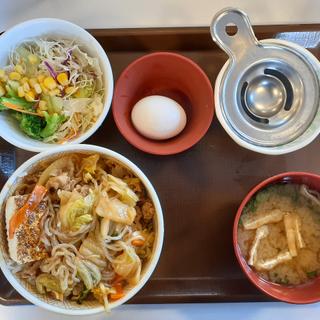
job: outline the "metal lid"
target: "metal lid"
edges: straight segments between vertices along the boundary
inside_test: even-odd
[[[240,138],[252,144],[260,146],[271,147],[287,144],[303,134],[312,122],[319,108],[319,79],[315,71],[314,64],[304,52],[304,48],[299,49],[288,42],[277,40],[264,40],[260,42],[256,39],[247,16],[242,11],[235,9],[226,9],[216,15],[213,20],[211,27],[212,38],[230,57],[228,66],[225,70],[218,90],[221,112],[232,131]],[[235,25],[238,31],[233,35],[229,35],[225,28],[230,25]]]

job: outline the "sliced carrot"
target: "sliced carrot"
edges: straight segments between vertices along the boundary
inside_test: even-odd
[[[62,144],[63,144],[67,142],[78,135],[77,131],[73,128],[72,127],[73,133],[69,133],[66,137],[62,139],[57,143]]]
[[[117,300],[123,297],[125,294],[123,291],[122,293],[118,293],[110,294],[110,299],[113,300]]]
[[[111,285],[115,285],[122,282],[123,281],[124,281],[123,277],[117,274],[115,274],[114,278],[113,278],[111,283],[113,284]]]
[[[144,245],[145,241],[141,239],[134,239],[131,243],[133,246],[138,247],[142,247]]]
[[[1,104],[8,108],[9,109],[10,109],[23,113],[37,116],[42,117],[44,117],[44,115],[37,113],[33,112],[23,109],[20,108],[16,105],[12,103],[5,101],[4,100]]]
[[[26,214],[28,211],[32,211],[36,209],[42,200],[45,195],[47,191],[47,190],[44,186],[40,185],[36,185],[34,188],[27,201],[18,211],[14,213],[10,220],[9,225],[9,239],[12,239],[14,235],[15,230],[24,222],[26,218]]]
[[[113,300],[117,300],[123,297],[125,294],[123,290],[122,284],[120,282],[116,283],[113,287],[115,288],[116,292],[117,293],[111,293],[110,295],[110,299]]]

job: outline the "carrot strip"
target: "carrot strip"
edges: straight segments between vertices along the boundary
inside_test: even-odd
[[[33,190],[28,199],[26,203],[16,212],[14,214],[11,218],[9,224],[9,239],[12,239],[14,235],[15,230],[26,220],[26,214],[28,211],[32,211],[36,209],[42,200],[48,190],[45,187],[40,185],[36,185]]]
[[[117,300],[123,297],[125,294],[123,291],[122,293],[118,293],[110,294],[110,299],[114,301],[115,300]]]
[[[68,134],[65,138],[62,139],[57,143],[62,144],[63,144],[68,141],[77,136],[77,131],[73,128],[72,127],[73,133]]]
[[[134,239],[131,243],[133,246],[138,247],[142,247],[144,244],[144,240],[138,239]]]
[[[9,109],[11,109],[19,112],[28,114],[37,116],[42,117],[44,117],[44,115],[37,113],[22,109],[21,109],[16,105],[12,103],[8,102],[2,102],[1,104],[8,108]]]
[[[113,287],[115,288],[116,292],[117,293],[111,293],[110,295],[110,299],[113,300],[117,300],[123,297],[125,294],[123,290],[122,284],[120,282],[116,283]]]

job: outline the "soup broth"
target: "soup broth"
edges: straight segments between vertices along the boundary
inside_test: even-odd
[[[306,282],[320,275],[320,205],[319,194],[304,185],[292,184],[276,184],[259,191],[248,203],[244,209],[238,227],[238,241],[242,254],[250,266],[265,280],[284,285],[298,285]]]

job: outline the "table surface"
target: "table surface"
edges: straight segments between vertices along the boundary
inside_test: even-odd
[[[320,5],[319,0],[216,0],[159,0],[155,1],[147,0],[58,0],[1,0],[0,21],[0,31],[4,30],[13,25],[24,20],[40,17],[55,17],[69,20],[87,28],[159,27],[190,26],[205,26],[209,25],[213,15],[222,8],[229,6],[241,8],[247,12],[253,24],[287,24],[320,23],[319,9]]]
[[[130,319],[149,320],[192,320],[212,320],[216,319],[223,320],[268,320],[272,319],[275,320],[282,319],[299,320],[303,319],[314,320],[319,319],[320,311],[320,304],[316,304],[305,306],[290,305],[283,303],[217,303],[215,304],[187,304],[127,305],[121,307],[107,315],[103,313],[95,316],[78,316],[77,319],[82,320],[126,320]],[[6,307],[0,306],[0,320],[7,320],[29,319],[36,320],[71,320],[76,318],[70,316],[64,316],[46,311],[33,306]]]
[[[52,17],[66,19],[76,23],[86,28],[164,27],[187,26],[207,26],[216,12],[226,6],[234,6],[245,10],[249,15],[253,24],[259,25],[266,24],[291,24],[320,23],[320,2],[316,0],[271,0],[267,1],[237,0],[160,0],[156,1],[144,0],[89,0],[1,0],[0,21],[0,30],[2,31],[17,23],[28,19],[42,17]],[[195,319],[212,319],[213,314],[218,319],[225,319],[244,318],[249,320],[280,319],[287,317],[292,320],[304,318],[313,319],[319,318],[320,312],[320,304],[301,306],[296,306],[280,303],[249,303],[227,304],[215,303],[217,304],[149,305],[126,305],[117,310],[112,312],[110,319],[128,319],[129,316],[134,318],[145,319],[171,319],[176,320]],[[65,317],[45,311],[33,306],[6,307],[0,306],[0,319],[27,319],[40,320],[70,319],[70,317]],[[92,320],[105,319],[105,315],[101,314],[97,316],[87,317]]]

